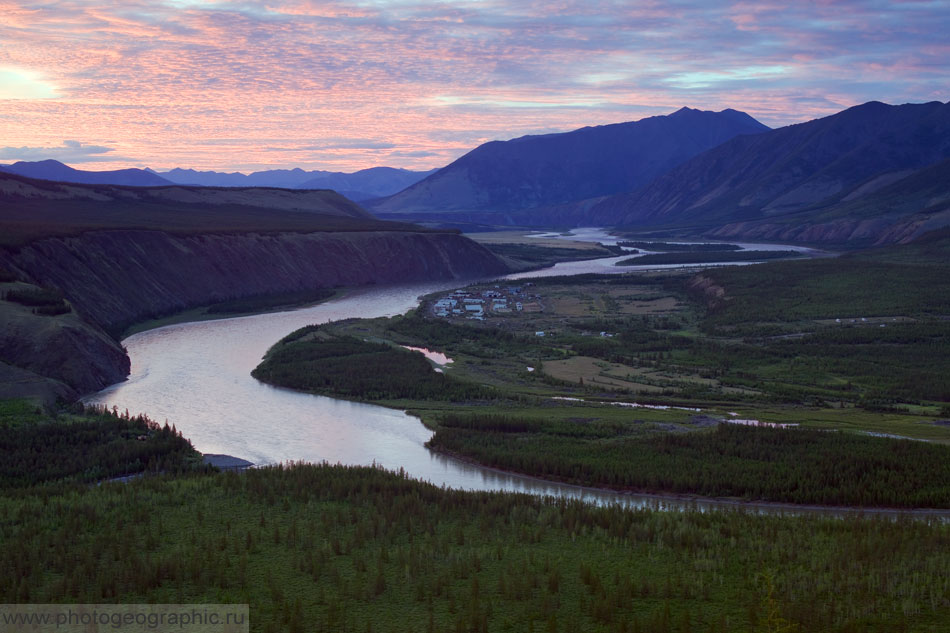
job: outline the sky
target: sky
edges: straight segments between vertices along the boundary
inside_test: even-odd
[[[438,2],[407,0],[116,0],[109,2],[74,0],[23,2],[0,0],[0,162],[54,158],[80,168],[97,170],[149,166],[158,170],[176,167],[229,171],[292,168],[350,171],[381,165],[414,169],[441,167],[483,142],[668,114],[684,106],[707,110],[738,109],[773,127],[814,119],[871,100],[900,103],[950,100],[950,1],[893,1],[761,2],[561,0],[453,0]]]

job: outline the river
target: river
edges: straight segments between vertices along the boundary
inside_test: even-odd
[[[468,490],[502,490],[585,499],[591,502],[674,508],[719,506],[720,502],[660,498],[647,495],[619,494],[561,484],[505,473],[434,454],[423,446],[432,433],[415,418],[401,411],[271,387],[249,376],[269,347],[286,334],[300,327],[353,317],[369,318],[402,314],[416,305],[421,295],[461,286],[460,281],[396,286],[359,288],[327,303],[293,311],[172,325],[135,334],[123,341],[132,362],[130,378],[85,399],[88,404],[102,404],[174,424],[202,453],[223,453],[243,458],[260,465],[293,461],[375,465],[395,470],[402,469],[410,476],[442,486]],[[637,268],[612,266],[621,257],[608,259],[568,263],[515,277],[592,272],[626,272]],[[586,229],[577,233],[582,240],[610,241],[601,230]]]

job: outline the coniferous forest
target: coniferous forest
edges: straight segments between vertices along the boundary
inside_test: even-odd
[[[892,517],[757,514],[740,510],[663,512],[655,509],[624,509],[505,493],[470,493],[441,489],[374,468],[293,464],[238,473],[160,475],[94,486],[72,483],[5,487],[0,497],[0,563],[7,572],[0,584],[0,600],[7,603],[77,602],[250,603],[253,631],[819,631],[941,631],[950,617],[950,527],[943,521]]]

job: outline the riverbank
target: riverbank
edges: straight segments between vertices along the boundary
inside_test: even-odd
[[[724,497],[713,497],[687,493],[675,494],[633,489],[621,489],[580,485],[567,481],[543,478],[517,471],[487,465],[464,454],[437,447],[427,446],[433,453],[503,475],[515,475],[546,485],[566,486],[577,491],[576,498],[582,499],[591,498],[596,505],[609,505],[613,503],[625,507],[648,508],[654,510],[738,510],[769,513],[787,513],[791,515],[814,514],[835,516],[936,518],[942,521],[950,521],[950,509],[928,508],[874,507],[787,503],[772,501]]]
[[[275,305],[263,308],[216,313],[208,311],[220,304],[211,304],[179,312],[165,317],[147,320],[133,324],[123,331],[119,337],[121,339],[149,330],[177,324],[217,320],[275,313],[306,308],[340,298],[353,289],[338,288],[332,290],[329,295],[317,300],[305,300]]]
[[[203,463],[223,471],[243,471],[256,465],[253,462],[229,455],[219,454],[211,454],[207,453],[202,455]]]
[[[840,327],[840,321],[815,318],[841,308],[841,298],[820,295],[796,321],[756,319],[793,300],[780,291],[763,294],[760,279],[769,275],[810,282],[816,277],[849,284],[856,279],[856,264],[814,260],[746,270],[735,268],[722,272],[725,282],[695,290],[697,279],[686,273],[631,277],[595,276],[481,284],[426,298],[416,313],[388,320],[352,320],[293,334],[274,346],[259,373],[268,367],[268,382],[334,397],[345,397],[412,411],[436,434],[426,445],[465,456],[482,465],[552,481],[627,490],[669,491],[834,507],[947,506],[940,482],[949,480],[947,447],[912,447],[879,436],[897,435],[948,444],[950,433],[927,417],[940,415],[940,404],[912,403],[882,409],[863,395],[881,389],[879,378],[892,381],[918,375],[932,337],[942,337],[947,325],[925,317],[859,320],[877,327]],[[364,352],[337,345],[348,337],[384,345],[434,348],[455,359],[443,378],[420,360],[414,380],[405,372],[373,372],[373,385],[366,384]],[[608,406],[640,402],[703,410],[707,418],[755,420],[776,429],[705,429],[683,410],[651,411]],[[853,354],[863,347],[867,356],[887,347],[895,361],[888,376],[869,375],[864,364],[848,363],[843,345]],[[868,295],[869,306],[849,298],[851,310],[906,310],[914,305],[898,292],[892,296]],[[717,310],[704,306],[712,287],[737,296],[741,303]],[[826,385],[816,385],[814,366],[826,370],[833,361],[838,366]],[[940,391],[921,381],[914,396],[940,398]],[[719,454],[701,445],[721,436],[723,445]],[[790,356],[806,365],[797,371],[787,371]],[[332,358],[333,377],[307,368],[325,368]],[[697,462],[663,466],[673,456]],[[429,381],[440,385],[423,394],[417,387]],[[721,273],[708,271],[701,278],[715,282]],[[465,392],[465,385],[481,387],[481,395]],[[878,434],[876,438],[851,435],[851,431]],[[807,275],[789,269],[805,264]],[[857,454],[865,465],[851,469]],[[890,453],[899,450],[906,458],[892,459]],[[921,274],[917,268],[892,275]],[[801,431],[782,431],[788,425],[801,427]]]

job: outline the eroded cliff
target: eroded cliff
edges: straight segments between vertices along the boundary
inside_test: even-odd
[[[29,398],[46,405],[52,405],[58,400],[72,400],[84,393],[95,391],[125,378],[129,371],[129,360],[120,344],[98,327],[87,322],[73,311],[61,314],[41,314],[36,309],[6,299],[13,290],[40,289],[21,283],[0,283],[0,398]]]
[[[232,298],[304,289],[431,280],[472,278],[505,272],[505,267],[489,250],[457,234],[439,233],[383,232],[175,236],[155,231],[94,231],[78,236],[39,240],[16,250],[0,251],[0,263],[32,282],[61,289],[81,314],[106,330],[148,318]]]

